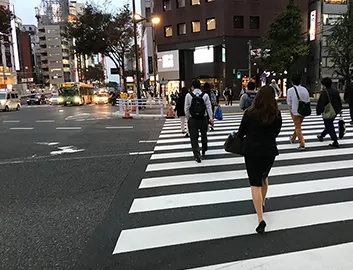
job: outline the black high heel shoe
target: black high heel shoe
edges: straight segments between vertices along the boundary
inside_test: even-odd
[[[264,220],[262,220],[256,229],[256,232],[261,235],[265,233],[265,228],[267,224],[266,223]]]

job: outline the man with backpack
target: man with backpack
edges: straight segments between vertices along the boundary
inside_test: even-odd
[[[201,135],[202,149],[202,156],[205,156],[207,149],[207,133],[209,121],[213,126],[213,115],[211,102],[209,96],[205,93],[200,90],[201,84],[199,80],[194,80],[192,83],[191,92],[186,95],[185,102],[185,113],[188,120],[188,127],[190,135],[192,149],[196,163],[201,163],[201,159],[198,141],[200,131]]]
[[[244,111],[251,106],[257,94],[255,90],[256,88],[256,86],[254,82],[250,81],[247,86],[247,89],[240,99],[240,108]]]

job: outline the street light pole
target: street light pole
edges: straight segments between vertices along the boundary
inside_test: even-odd
[[[135,0],[132,0],[133,8],[133,18],[134,36],[135,55],[136,67],[136,77],[137,95],[137,99],[141,99],[140,84],[139,64],[138,46],[137,37],[137,23],[135,18],[136,10],[136,5]]]
[[[157,94],[157,74],[158,62],[156,50],[156,41],[155,30],[154,26],[152,26],[152,30],[153,44],[153,64],[154,88],[154,94],[155,98]],[[160,97],[160,94],[157,95]]]

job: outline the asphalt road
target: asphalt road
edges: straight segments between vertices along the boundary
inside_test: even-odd
[[[86,245],[94,231],[104,218],[105,214],[126,178],[132,171],[140,180],[146,167],[139,167],[137,161],[139,156],[133,153],[152,150],[150,143],[140,143],[138,141],[156,139],[163,123],[155,120],[129,120],[119,119],[113,114],[118,109],[107,105],[74,107],[45,106],[25,106],[18,112],[0,113],[0,194],[0,243],[0,269],[72,269],[79,260]],[[121,211],[116,207],[117,214]]]

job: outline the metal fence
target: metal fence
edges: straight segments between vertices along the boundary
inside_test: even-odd
[[[118,106],[120,115],[124,115],[129,114],[134,117],[158,117],[162,118],[165,117],[165,112],[166,104],[164,100],[159,98],[151,98],[149,99],[117,99],[116,105]]]

